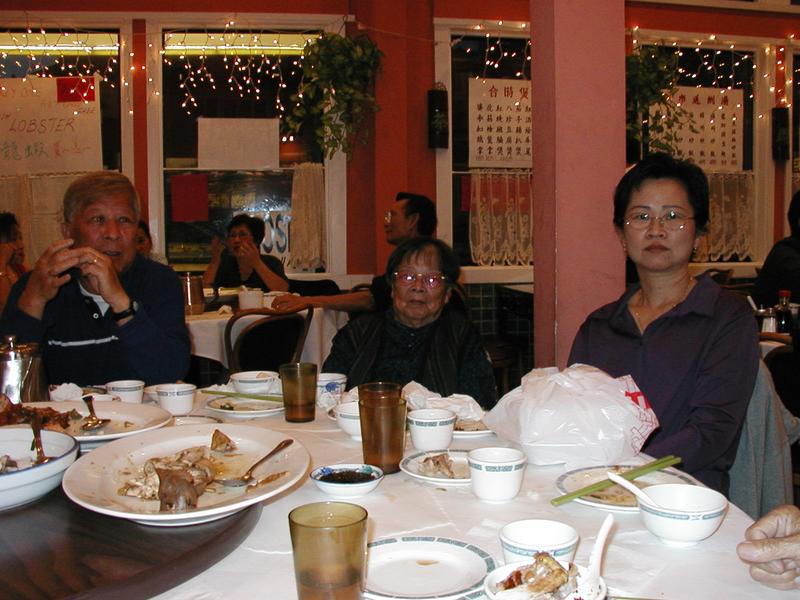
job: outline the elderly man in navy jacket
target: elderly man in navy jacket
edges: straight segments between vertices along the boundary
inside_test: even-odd
[[[73,382],[83,386],[119,379],[140,379],[150,384],[175,381],[185,375],[189,365],[190,342],[184,319],[182,292],[179,280],[171,269],[137,254],[135,240],[139,215],[138,195],[130,181],[118,172],[102,171],[85,175],[75,180],[64,193],[62,239],[53,243],[45,250],[32,269],[14,285],[0,322],[0,334],[17,336],[19,342],[39,342],[49,383]]]

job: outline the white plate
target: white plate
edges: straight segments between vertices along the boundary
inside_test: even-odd
[[[159,502],[118,495],[117,491],[138,467],[151,458],[167,456],[193,446],[208,445],[214,430],[218,429],[233,439],[238,449],[234,456],[224,461],[228,472],[240,474],[289,435],[243,424],[212,424],[160,429],[109,443],[82,457],[66,471],[62,485],[67,496],[79,505],[96,512],[153,526],[184,526],[216,520],[271,497],[292,486],[306,474],[310,461],[309,453],[297,440],[284,451],[277,455],[257,471],[256,477],[287,470],[286,475],[257,488],[216,486],[218,491],[208,490],[200,496],[197,508],[178,513],[159,513]]]
[[[469,595],[473,597],[481,589],[485,576],[495,568],[495,562],[489,554],[480,548],[462,541],[441,537],[408,536],[380,539],[369,544],[366,583],[364,597],[368,599],[428,599],[445,600],[463,598]]]
[[[439,454],[442,452],[418,452],[405,457],[400,464],[400,469],[413,478],[435,484],[440,485],[470,485],[471,479],[467,457],[469,451],[463,450],[449,450],[448,453],[453,462],[453,470],[456,475],[455,479],[443,477],[434,477],[421,474],[421,463],[426,457],[432,455]]]
[[[606,473],[612,469],[623,471],[631,469],[642,465],[605,465],[572,470],[561,475],[556,482],[556,487],[563,495],[607,478]],[[593,496],[578,497],[575,502],[614,512],[640,512],[633,494],[615,485],[612,494],[606,499]],[[669,469],[653,472],[636,478],[635,482],[642,487],[649,485],[666,483],[695,484],[695,480],[689,476],[669,467]]]
[[[507,594],[497,594],[495,590],[497,583],[503,580],[513,571],[527,564],[532,564],[528,561],[522,561],[520,562],[510,563],[496,569],[487,576],[484,583],[484,590],[487,597],[491,600],[501,600]],[[582,580],[586,575],[587,569],[577,564],[578,574],[577,581],[578,587],[577,591],[566,597],[564,600],[600,600],[606,598],[607,592],[607,588],[605,582],[601,577],[598,583],[598,588],[596,594],[591,594],[589,590],[582,589]],[[566,567],[566,563],[562,562],[562,566]]]
[[[222,420],[216,417],[200,415],[187,415],[183,416],[175,416],[173,422],[173,426],[199,425],[204,424],[222,423]]]
[[[91,431],[81,430],[82,420],[72,421],[66,432],[78,441],[83,452],[93,449],[106,442],[162,427],[171,421],[172,415],[161,407],[145,404],[114,402],[95,402],[94,406],[97,417],[111,419],[104,427]],[[63,402],[37,402],[30,405],[39,408],[49,408],[62,412],[68,412],[75,409],[84,417],[90,415],[85,402],[81,401],[65,401]]]
[[[274,402],[263,400],[244,399],[231,397],[214,397],[206,403],[206,408],[215,414],[222,415],[229,418],[256,418],[269,416],[281,413],[285,410],[282,403]],[[224,405],[231,405],[234,409],[220,408]]]
[[[486,429],[471,431],[462,431],[454,428],[453,437],[455,439],[468,439],[485,437],[490,436],[495,434],[491,429]],[[458,420],[456,424],[458,424]]]

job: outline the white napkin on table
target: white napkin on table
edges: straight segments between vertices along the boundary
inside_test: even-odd
[[[233,314],[233,310],[231,306],[229,305],[222,305],[217,309],[217,313],[221,315],[229,315]]]
[[[83,388],[73,383],[63,383],[50,389],[49,393],[51,401],[56,402],[75,400],[80,399],[83,394]]]

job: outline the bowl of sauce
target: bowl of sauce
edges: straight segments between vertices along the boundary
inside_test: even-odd
[[[332,496],[350,498],[365,495],[377,487],[384,476],[383,470],[375,466],[364,464],[337,464],[323,466],[316,469],[310,474],[310,478],[322,492]]]

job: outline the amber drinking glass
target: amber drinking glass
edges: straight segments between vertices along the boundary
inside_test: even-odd
[[[279,370],[282,386],[285,411],[285,418],[287,422],[305,422],[314,421],[316,405],[316,391],[317,365],[313,363],[288,363],[280,366]]]
[[[402,387],[398,384],[386,382],[374,382],[358,386],[363,458],[365,463],[379,467],[387,474],[399,471],[399,464],[403,456],[405,437],[406,403],[401,394]]]
[[[361,600],[363,591],[367,543],[367,511],[362,507],[354,504],[339,502],[320,502],[300,506],[288,513],[297,589],[299,600]]]

